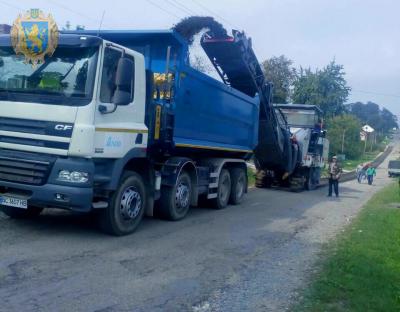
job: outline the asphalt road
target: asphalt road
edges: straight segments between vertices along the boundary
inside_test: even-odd
[[[225,210],[217,211],[205,208],[192,209],[188,217],[180,222],[168,222],[155,219],[147,219],[133,236],[118,238],[106,236],[98,232],[89,217],[72,215],[65,212],[49,211],[34,221],[14,221],[0,214],[0,311],[230,311],[283,311],[298,297],[298,291],[306,284],[322,246],[352,220],[363,204],[379,189],[390,182],[386,175],[387,160],[380,169],[374,186],[353,182],[342,183],[340,199],[326,197],[327,188],[322,188],[312,192],[294,193],[270,190],[252,189],[241,206],[232,206]],[[389,159],[399,152],[397,146]]]

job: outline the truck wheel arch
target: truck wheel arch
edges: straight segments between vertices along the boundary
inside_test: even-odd
[[[149,163],[145,157],[146,155],[146,151],[142,149],[135,148],[131,150],[122,158],[115,160],[112,167],[110,181],[106,188],[110,190],[116,190],[123,174],[124,170],[130,170],[137,171],[135,167],[140,168],[144,170],[143,163]],[[140,173],[142,172],[137,172]]]
[[[191,179],[192,188],[192,192],[191,205],[196,206],[198,199],[198,175],[196,165],[193,160],[185,157],[172,157],[165,162],[162,166],[161,171],[162,181],[162,185],[169,186],[175,186],[177,182],[178,178],[183,171],[187,172]]]

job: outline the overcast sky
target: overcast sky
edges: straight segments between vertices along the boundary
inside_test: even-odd
[[[11,24],[19,12],[29,9],[34,5],[46,12],[52,13],[60,27],[68,20],[74,25],[83,24],[88,29],[98,29],[103,11],[105,11],[103,29],[160,29],[169,28],[183,17],[190,15],[211,15],[224,24],[226,28],[235,28],[246,31],[253,39],[253,44],[260,61],[270,57],[283,54],[295,61],[296,66],[321,68],[335,58],[337,62],[344,65],[348,82],[353,90],[348,102],[359,101],[373,101],[389,109],[400,116],[400,1],[390,0],[271,0],[115,0],[108,1],[82,0],[34,0],[0,0],[0,23]]]

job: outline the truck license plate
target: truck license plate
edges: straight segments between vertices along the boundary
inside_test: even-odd
[[[8,206],[13,207],[24,209],[28,209],[27,200],[23,199],[21,199],[5,196],[0,196],[0,205]]]

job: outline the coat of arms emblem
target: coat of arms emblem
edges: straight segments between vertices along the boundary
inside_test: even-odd
[[[55,21],[50,14],[46,16],[40,9],[32,9],[23,15],[20,14],[13,24],[11,31],[11,39],[14,50],[17,55],[20,54],[24,55],[26,63],[30,64],[34,67],[45,62],[45,55],[52,56],[58,44],[58,29]]]

